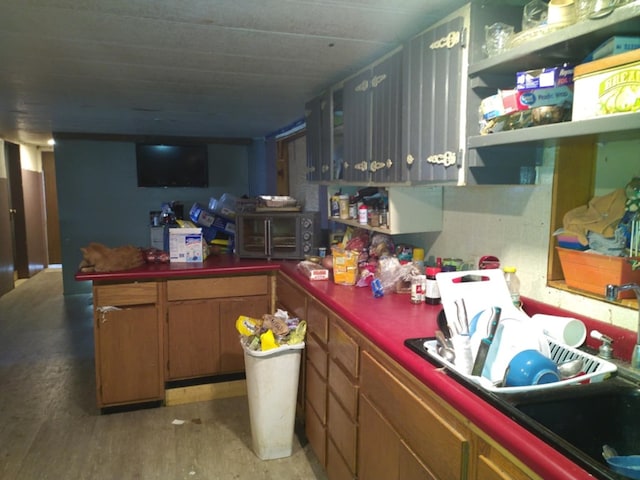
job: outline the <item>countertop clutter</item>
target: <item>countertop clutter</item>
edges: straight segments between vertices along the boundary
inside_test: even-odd
[[[275,281],[280,283],[281,275],[285,275],[308,294],[337,315],[450,406],[464,416],[472,425],[508,449],[509,453],[545,479],[570,479],[593,478],[586,471],[464,386],[442,369],[418,356],[403,344],[407,338],[433,337],[437,326],[437,317],[443,307],[426,303],[412,304],[406,294],[391,293],[378,298],[374,297],[370,288],[340,285],[330,281],[309,280],[297,267],[298,262],[291,261],[241,260],[231,256],[211,256],[201,264],[175,264],[147,265],[124,272],[100,273],[77,273],[76,280],[92,280],[95,287],[107,288],[105,294],[113,295],[110,287],[130,284],[141,285],[171,283],[167,293],[162,293],[164,286],[152,291],[153,301],[167,294],[167,307],[171,316],[172,308],[182,308],[179,304],[203,294],[212,295],[210,287],[223,288],[221,283],[203,285],[209,288],[203,290],[198,282],[215,281],[217,276],[229,284],[229,278],[241,276],[242,284],[234,283],[236,289],[246,285],[246,276],[256,277],[257,285],[261,285],[263,274],[280,272]],[[635,333],[567,312],[524,297],[523,305],[529,316],[537,313],[573,316],[582,320],[590,331],[595,327],[614,339],[617,355],[627,358],[635,340]],[[263,287],[242,288],[237,292],[228,289],[215,295],[226,297],[215,301],[221,302],[221,314],[232,314],[234,322],[238,314],[252,314],[241,309],[225,310],[231,295],[245,295],[261,295],[253,298],[265,298],[264,293],[270,290],[266,282]],[[268,306],[264,302],[255,309],[261,314]],[[596,341],[588,337],[587,343],[596,348]],[[93,300],[109,302],[109,297],[100,297]],[[145,313],[155,319],[156,309]],[[189,372],[184,374],[176,373],[176,377],[193,375]],[[180,300],[174,307],[173,300]],[[157,398],[163,398],[163,391]]]

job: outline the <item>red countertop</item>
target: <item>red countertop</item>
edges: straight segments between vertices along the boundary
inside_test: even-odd
[[[546,480],[560,479],[564,480],[594,478],[593,476],[494,407],[473,393],[444,372],[412,351],[404,345],[405,338],[434,337],[437,315],[442,307],[423,303],[417,305],[410,303],[408,295],[391,293],[380,298],[374,298],[369,288],[337,285],[330,281],[310,281],[296,269],[297,262],[281,262],[241,259],[231,256],[212,256],[203,263],[159,264],[143,266],[139,268],[122,272],[100,273],[77,273],[75,279],[81,281],[134,281],[144,279],[155,279],[255,273],[282,270],[321,302],[353,326],[472,422],[506,448],[515,456]],[[635,333],[529,299],[524,298],[524,308],[530,314],[543,313],[576,317],[585,322],[589,331],[596,328],[613,338],[622,357],[628,358],[635,339]],[[594,340],[589,339],[588,345],[598,347]]]
[[[276,271],[280,268],[280,262],[275,262],[259,259],[243,259],[230,255],[214,255],[207,258],[203,263],[184,263],[146,264],[135,269],[115,272],[78,272],[74,278],[79,281],[130,281],[188,277],[203,277],[215,275],[227,275]]]

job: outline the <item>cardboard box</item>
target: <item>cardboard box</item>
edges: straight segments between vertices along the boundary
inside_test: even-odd
[[[604,42],[592,52],[587,61],[593,61],[610,56],[616,55],[640,48],[640,37],[636,36],[613,36]]]
[[[640,49],[638,49],[576,66],[575,72],[574,99],[572,115],[572,121],[587,119],[606,115],[628,113],[640,111]]]
[[[193,262],[195,263],[204,261],[203,248],[203,241],[202,230],[199,228],[169,228],[169,244],[170,262]]]
[[[542,106],[565,106],[570,109],[574,99],[573,87],[568,85],[548,88],[538,88],[523,90],[516,90],[515,99],[518,110],[524,110],[531,109]]]
[[[611,256],[596,253],[556,247],[567,286],[602,296],[605,295],[606,286],[610,284],[619,285],[631,282],[640,282],[640,270],[631,270],[631,264],[627,258]],[[631,298],[635,296],[634,291],[620,292],[619,298]]]
[[[550,67],[518,72],[516,76],[516,90],[525,90],[543,88],[547,88],[563,86],[569,86],[573,84],[574,68],[566,64],[562,66]]]

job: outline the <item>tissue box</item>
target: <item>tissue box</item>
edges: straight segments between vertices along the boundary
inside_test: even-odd
[[[203,238],[201,228],[169,228],[169,244],[170,262],[201,262],[204,260],[203,251]]]
[[[613,36],[604,42],[592,52],[587,61],[594,61],[606,57],[637,49],[640,49],[640,37],[636,36]]]
[[[573,84],[574,67],[567,65],[551,67],[525,71],[517,72],[516,79],[516,90],[522,90],[556,87],[563,86],[569,86]]]
[[[575,99],[573,106],[572,121],[587,119],[607,115],[640,111],[640,49],[638,49],[576,66],[575,73],[574,95]]]

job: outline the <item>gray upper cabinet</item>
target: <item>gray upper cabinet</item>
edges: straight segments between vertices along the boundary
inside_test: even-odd
[[[330,180],[332,177],[332,138],[331,134],[332,122],[332,98],[331,91],[328,91],[308,102],[305,107],[305,115],[307,135],[307,181],[315,181]]]
[[[537,164],[545,147],[579,139],[591,142],[637,138],[640,133],[640,113],[625,114],[532,127],[483,135],[479,135],[478,118],[478,109],[481,99],[493,94],[499,89],[514,88],[516,72],[566,63],[576,65],[582,63],[587,54],[613,35],[637,35],[640,30],[640,3],[636,2],[618,8],[604,18],[584,21],[556,30],[510,49],[503,53],[488,58],[482,51],[484,40],[484,26],[499,21],[519,27],[523,8],[503,7],[483,7],[472,4],[468,100],[468,152],[467,161],[468,167],[467,184],[517,184],[520,180],[520,168]]]
[[[461,119],[465,114],[462,91],[467,82],[463,74],[467,56],[466,29],[468,7],[408,41],[404,49],[403,94],[404,116],[404,127],[402,139],[402,149],[407,181],[413,182],[454,182],[458,180],[459,171],[463,164],[464,146],[463,141],[464,131],[461,127]]]
[[[342,178],[349,183],[392,183],[401,181],[400,142],[401,122],[402,54],[399,50],[344,82],[344,87],[342,91],[344,126],[344,141]]]

